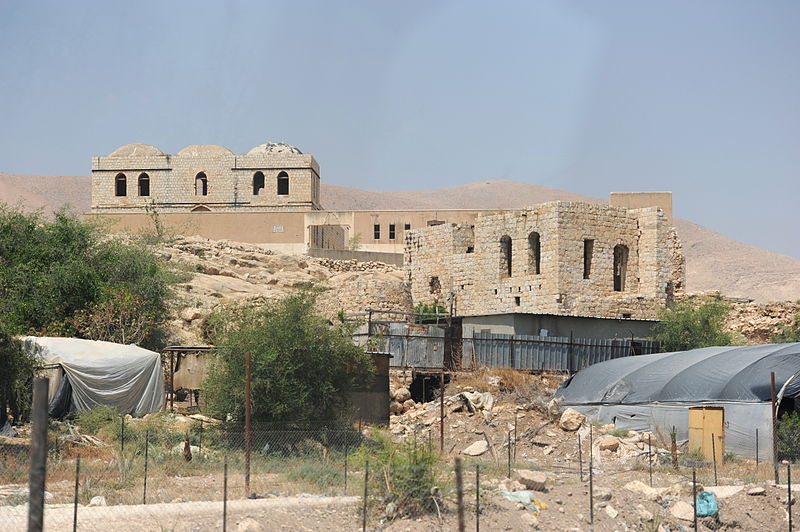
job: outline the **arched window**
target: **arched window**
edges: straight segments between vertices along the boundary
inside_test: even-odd
[[[139,196],[150,196],[150,179],[148,173],[141,173],[138,178],[138,190]]]
[[[265,186],[265,178],[263,173],[259,171],[254,174],[252,184],[253,191],[253,195],[257,196],[262,194],[264,190]]]
[[[281,171],[277,177],[277,195],[289,195],[289,176],[285,171]]]
[[[127,195],[127,182],[125,174],[120,173],[115,176],[115,196],[122,197]]]
[[[501,253],[500,270],[501,277],[510,277],[512,274],[512,239],[506,235],[500,238],[500,249]]]
[[[613,256],[613,273],[614,291],[620,292],[625,290],[625,286],[627,269],[627,264],[629,251],[627,246],[620,244],[614,247]]]
[[[529,250],[528,251],[528,269],[529,273],[539,275],[541,270],[540,266],[541,260],[541,253],[540,236],[538,232],[532,232],[528,237]]]
[[[195,182],[195,195],[202,196],[208,195],[208,182],[206,174],[203,172],[201,172],[196,175]]]

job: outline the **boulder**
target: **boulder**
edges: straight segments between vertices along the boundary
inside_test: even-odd
[[[681,500],[677,500],[672,506],[670,511],[673,516],[679,519],[687,521],[693,521],[694,517],[694,510],[691,504]]]
[[[611,519],[615,519],[618,515],[618,511],[616,511],[610,504],[605,507],[605,512]]]
[[[765,496],[766,494],[766,489],[763,487],[753,487],[747,491],[747,495],[754,496]]]
[[[412,399],[407,399],[409,400],[404,401],[402,405],[405,411],[413,409],[416,405],[415,401]]]
[[[654,501],[656,502],[660,500],[663,489],[653,488],[638,480],[637,480],[626,483],[623,487],[624,489],[638,493],[644,496],[648,500]]]
[[[484,440],[478,440],[471,444],[462,451],[462,455],[463,454],[470,456],[479,456],[485,453],[488,449],[488,443]]]
[[[540,491],[545,491],[546,489],[547,476],[544,472],[520,469],[515,470],[515,478],[529,490]]]
[[[398,388],[395,392],[394,400],[399,403],[403,403],[408,400],[411,399],[411,395],[410,391],[406,388]]]
[[[595,500],[598,501],[607,501],[611,500],[612,496],[612,495],[611,491],[607,490],[596,490],[593,495]]]
[[[104,496],[94,496],[90,501],[88,505],[88,506],[93,507],[106,506],[107,504],[106,500]]]
[[[641,504],[637,504],[634,508],[641,521],[646,522],[653,521],[654,517],[653,513],[648,510]]]
[[[620,443],[619,438],[612,436],[607,436],[602,438],[598,442],[598,446],[600,451],[607,450],[613,452],[617,451],[619,447]]]
[[[575,431],[579,429],[581,425],[585,422],[586,418],[587,417],[571,408],[567,408],[562,414],[559,422],[559,426],[562,430],[569,431]]]
[[[404,411],[403,410],[402,404],[394,400],[390,402],[389,409],[391,414],[400,414]]]

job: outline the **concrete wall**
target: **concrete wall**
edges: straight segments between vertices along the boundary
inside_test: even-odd
[[[653,328],[658,321],[652,321],[625,319],[592,318],[572,316],[538,315],[531,314],[505,314],[501,315],[467,316],[462,319],[463,328],[471,328],[476,332],[486,332],[538,336],[543,329],[548,330],[548,336],[569,337],[571,332],[575,338],[628,338],[645,339],[653,336]]]
[[[610,192],[609,205],[629,209],[636,209],[652,207],[659,207],[664,213],[668,219],[672,220],[672,192],[663,191],[665,192]]]

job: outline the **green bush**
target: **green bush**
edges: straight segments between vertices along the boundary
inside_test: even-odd
[[[120,424],[120,417],[119,413],[115,408],[107,406],[98,406],[90,411],[79,413],[76,418],[76,424],[79,431],[83,434],[97,435],[102,429]]]
[[[791,323],[781,326],[778,332],[772,336],[771,340],[775,343],[779,343],[800,342],[800,314],[796,315]]]
[[[412,516],[435,510],[441,487],[437,482],[437,474],[441,461],[441,456],[423,442],[414,440],[395,444],[388,433],[376,430],[372,432],[368,441],[360,447],[354,457],[354,462],[362,466],[369,460],[371,482],[370,493],[378,495],[381,501],[393,501],[397,506],[398,512]]]
[[[800,459],[800,417],[797,412],[792,411],[781,416],[776,432],[778,448],[778,459],[795,461]]]
[[[674,304],[660,313],[660,322],[655,326],[656,333],[653,339],[661,343],[662,352],[681,351],[704,347],[732,345],[733,340],[733,334],[725,329],[724,323],[731,306],[718,297],[698,298],[693,297]]]
[[[333,423],[347,414],[346,401],[357,380],[362,381],[372,373],[371,357],[352,342],[350,324],[332,325],[314,312],[317,291],[307,288],[284,299],[255,308],[230,308],[214,314],[206,321],[211,342],[219,346],[215,351],[204,386],[208,411],[224,419],[230,414],[234,425],[242,425],[244,421],[245,389],[245,364],[246,352],[251,356],[252,419],[254,423],[293,422],[300,424],[311,422]]]

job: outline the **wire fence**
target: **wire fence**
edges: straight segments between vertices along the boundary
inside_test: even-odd
[[[685,450],[672,453],[667,442],[656,442],[651,435],[639,434],[625,444],[637,450],[622,462],[612,459],[603,442],[610,438],[597,427],[585,426],[580,432],[568,434],[574,443],[561,443],[558,452],[547,452],[536,433],[517,433],[509,428],[504,440],[492,441],[481,456],[450,459],[439,453],[436,427],[416,426],[398,443],[385,431],[304,424],[256,425],[249,436],[238,426],[192,421],[160,413],[144,420],[116,419],[90,436],[79,434],[74,427],[50,426],[47,442],[48,453],[44,515],[48,529],[109,530],[109,523],[126,522],[129,528],[164,530],[166,517],[179,510],[188,512],[181,518],[225,530],[245,505],[299,500],[297,520],[309,529],[380,528],[395,519],[411,516],[434,528],[462,523],[470,529],[494,529],[501,526],[523,526],[527,522],[507,520],[535,517],[558,511],[553,505],[565,508],[565,516],[603,531],[620,526],[605,510],[608,491],[615,492],[613,501],[631,478],[658,490],[681,484],[681,492],[671,492],[676,497],[724,483],[733,475],[754,482],[767,481],[773,473],[773,463],[717,463]],[[0,448],[0,517],[7,530],[23,530],[27,513],[30,445],[4,443]],[[321,501],[340,508],[339,519],[319,528],[309,526],[305,512]],[[260,518],[264,530],[273,529],[271,519],[286,519],[284,507],[265,506]],[[571,489],[569,499],[552,503],[552,490]],[[516,501],[525,511],[510,514],[501,501]],[[792,466],[779,465],[785,482]],[[543,473],[540,487],[531,472]]]

